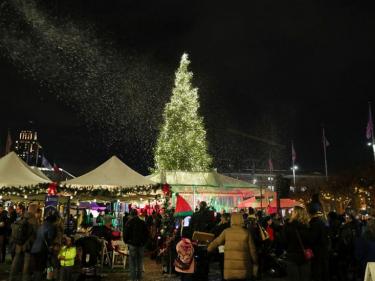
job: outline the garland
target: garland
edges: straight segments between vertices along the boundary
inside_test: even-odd
[[[141,186],[117,188],[111,188],[99,186],[88,186],[79,188],[66,186],[57,186],[57,193],[64,192],[69,193],[75,196],[83,195],[87,196],[120,197],[132,194],[138,194],[147,195],[156,192],[162,188],[160,184],[155,185]],[[33,195],[37,195],[44,194],[51,193],[50,188],[51,184],[41,184],[34,186],[27,186],[21,187],[17,186],[7,187],[0,187],[0,195],[17,196]]]
[[[166,184],[162,184],[162,189],[164,196],[165,200],[163,206],[163,211],[164,211],[162,219],[161,235],[165,238],[171,237],[173,235],[174,227],[174,209],[170,207],[170,202],[172,195],[172,191],[170,185]]]

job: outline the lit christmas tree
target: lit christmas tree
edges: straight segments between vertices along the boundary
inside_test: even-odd
[[[157,141],[154,158],[156,170],[206,171],[210,169],[212,159],[209,155],[207,149],[206,132],[203,123],[203,118],[199,116],[198,111],[199,105],[197,88],[193,88],[191,81],[194,73],[188,71],[189,62],[187,53],[182,55],[179,68],[176,72],[175,84],[172,93],[171,101],[166,105],[163,115],[164,123],[162,127]]]

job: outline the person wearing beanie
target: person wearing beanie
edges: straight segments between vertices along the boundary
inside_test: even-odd
[[[329,281],[329,244],[328,229],[323,219],[323,214],[321,206],[316,202],[312,202],[309,206],[308,210],[310,217],[309,225],[310,227],[310,239],[314,256],[311,261],[311,267],[312,281]]]

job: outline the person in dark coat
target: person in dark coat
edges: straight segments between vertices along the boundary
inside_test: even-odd
[[[5,262],[6,248],[6,240],[9,232],[8,231],[8,218],[7,213],[2,205],[0,205],[0,263],[4,263]]]
[[[193,214],[190,225],[191,225],[192,234],[196,231],[205,232],[209,232],[214,226],[214,222],[212,218],[212,215],[210,211],[207,206],[207,204],[205,201],[201,201],[199,210]]]
[[[91,234],[103,239],[106,241],[107,249],[108,251],[112,251],[112,245],[111,241],[114,239],[112,231],[112,217],[108,215],[105,215],[103,221],[103,225],[93,227]]]
[[[33,280],[37,281],[42,279],[42,274],[47,266],[48,258],[50,257],[51,253],[50,249],[57,234],[57,230],[54,224],[57,220],[57,215],[49,215],[45,220],[43,224],[37,229],[36,238],[32,246],[31,251],[31,266],[33,273]]]
[[[309,223],[310,227],[310,239],[314,256],[311,261],[311,265],[312,281],[329,281],[329,267],[328,263],[329,259],[329,246],[328,229],[325,224],[323,220],[323,214],[321,210],[321,206],[317,204],[310,204],[308,211],[311,218]]]
[[[363,234],[355,243],[355,256],[359,263],[359,275],[360,273],[359,279],[364,280],[366,266],[368,262],[375,262],[375,219],[371,219],[367,222],[367,226]]]
[[[230,214],[228,213],[223,213],[225,214],[221,215],[221,220],[219,224],[215,226],[212,232],[214,233],[216,239],[225,229],[226,229],[230,227]],[[219,265],[221,272],[222,280],[224,280],[224,254],[223,250],[224,246],[221,247],[223,248],[218,248],[218,250],[216,253],[218,256],[219,261]]]
[[[287,269],[287,275],[289,281],[293,281],[310,280],[310,262],[305,259],[303,249],[310,248],[309,231],[309,219],[307,211],[302,207],[296,205],[292,211],[290,219],[286,224],[284,228],[283,235],[284,244],[286,248],[287,258],[286,257]]]
[[[131,209],[131,219],[129,220],[124,228],[124,233],[123,235],[125,244],[128,244],[129,250],[129,264],[131,275],[131,280],[141,280],[142,278],[143,265],[144,247],[149,238],[149,233],[145,222],[139,218],[138,213],[136,209]]]
[[[339,242],[338,251],[339,259],[338,272],[340,276],[340,281],[354,280],[358,266],[357,261],[355,257],[355,246],[356,240],[360,238],[361,234],[359,223],[355,217],[353,213],[346,213],[344,216],[344,224],[341,226],[339,234]]]
[[[329,212],[327,217],[328,219],[328,232],[330,244],[329,255],[329,267],[330,269],[335,268],[339,268],[339,262],[342,257],[340,257],[339,252],[339,240],[340,230],[342,222],[339,215],[335,212],[331,211],[332,212]],[[330,280],[342,280],[339,278],[340,274],[339,270],[330,270],[329,275],[330,273]]]

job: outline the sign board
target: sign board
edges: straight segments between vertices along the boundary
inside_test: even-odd
[[[47,215],[50,211],[51,210],[53,212],[57,211],[58,201],[58,196],[54,195],[47,195],[45,201],[45,207],[44,214]]]

